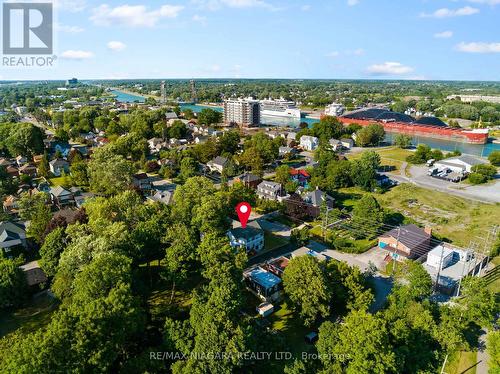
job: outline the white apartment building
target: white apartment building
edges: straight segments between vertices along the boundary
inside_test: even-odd
[[[238,125],[251,126],[258,126],[260,122],[260,108],[259,101],[249,97],[250,98],[226,99],[224,102],[224,123],[237,123]]]

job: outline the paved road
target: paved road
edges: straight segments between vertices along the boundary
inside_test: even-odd
[[[476,374],[488,374],[488,370],[489,356],[487,351],[486,350],[486,344],[487,330],[483,328],[482,333],[479,337],[477,357],[477,359]]]

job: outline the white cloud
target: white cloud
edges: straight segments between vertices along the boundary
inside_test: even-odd
[[[495,43],[477,42],[473,42],[467,43],[464,42],[457,44],[456,49],[461,52],[472,53],[500,53],[500,42]]]
[[[493,6],[496,5],[500,4],[500,0],[467,0],[470,2],[480,4],[485,4]]]
[[[206,25],[206,20],[208,19],[204,16],[201,16],[197,14],[196,14],[194,15],[193,15],[192,19],[194,22],[198,22],[202,24],[202,25]]]
[[[64,25],[57,23],[55,25],[55,30],[58,31],[68,33],[79,33],[84,31],[84,28],[77,26],[72,26]]]
[[[453,32],[451,31],[442,31],[444,32],[439,32],[434,34],[434,37],[437,38],[449,38],[453,36]]]
[[[219,9],[223,7],[236,8],[262,8],[275,11],[280,9],[267,2],[263,0],[192,0],[192,2],[199,7],[207,9],[214,11]]]
[[[358,4],[359,4],[359,0],[347,0],[347,5],[350,6],[354,6]]]
[[[342,55],[349,56],[359,56],[364,54],[364,50],[361,48],[357,48],[359,49],[352,50],[348,50],[340,52],[338,51],[333,51],[325,55],[328,57],[332,57],[333,58],[338,57]]]
[[[159,8],[154,10],[149,10],[145,5],[123,5],[112,8],[106,4],[105,4],[93,9],[93,14],[89,19],[97,25],[109,26],[112,25],[122,25],[132,27],[153,27],[158,23],[161,18],[176,18],[184,8],[183,6],[175,5],[164,5]]]
[[[406,66],[398,62],[385,62],[381,64],[373,64],[367,68],[368,73],[375,75],[402,75],[410,73],[414,70],[412,67]]]
[[[59,56],[64,59],[75,60],[83,60],[92,58],[94,55],[93,53],[89,51],[77,50],[66,50]]]
[[[52,3],[54,3],[55,8],[72,12],[79,12],[85,9],[87,5],[85,0],[56,0]]]
[[[311,9],[311,5],[307,4],[301,6],[301,10],[305,12],[305,11],[309,11]]]
[[[442,8],[437,10],[432,13],[421,13],[420,15],[421,17],[440,18],[445,18],[463,16],[467,16],[479,13],[480,11],[479,9],[468,6],[456,9]]]
[[[117,51],[118,52],[123,50],[126,48],[126,44],[122,43],[124,42],[116,41],[111,41],[107,43],[107,48],[113,51]]]

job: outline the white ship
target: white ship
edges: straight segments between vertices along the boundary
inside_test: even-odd
[[[260,101],[260,115],[264,116],[287,117],[301,119],[301,114],[300,109],[296,107],[296,103],[292,101],[285,100],[284,98],[277,99],[273,99],[268,99]]]
[[[325,114],[331,116],[338,116],[343,114],[345,110],[345,108],[342,104],[336,103],[335,102],[331,104],[326,106],[325,110]]]

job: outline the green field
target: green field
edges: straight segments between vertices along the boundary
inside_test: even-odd
[[[411,155],[413,152],[406,149],[402,149],[398,147],[390,146],[392,147],[374,148],[368,148],[363,150],[372,150],[379,154],[381,158],[381,167],[391,171],[391,173],[399,174],[402,166],[403,162],[405,162],[407,156]],[[357,159],[361,157],[362,152],[347,155],[348,159],[353,160]]]
[[[486,238],[488,229],[500,221],[500,204],[488,204],[472,201],[434,190],[426,189],[405,183],[395,187],[383,194],[373,194],[382,207],[399,213],[423,226],[427,225],[431,227],[435,236],[452,241],[455,245],[468,246],[471,240],[479,238]],[[358,199],[367,193],[358,188],[349,188],[339,189],[339,201],[348,209],[352,208]]]
[[[476,374],[477,352],[475,351],[460,351],[450,355],[447,363],[445,367],[445,372],[449,374]]]

